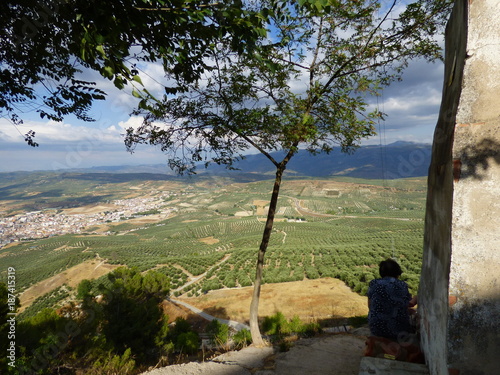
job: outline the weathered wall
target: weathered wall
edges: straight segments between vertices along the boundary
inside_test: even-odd
[[[447,29],[445,71],[442,103],[433,146],[433,157],[429,172],[428,195],[424,244],[424,260],[419,295],[420,311],[422,315],[422,342],[431,374],[444,375],[450,367],[459,370],[461,375],[498,374],[500,343],[500,100],[500,0],[457,0]],[[457,297],[456,303],[448,306],[448,294]]]
[[[457,114],[453,155],[456,167],[460,166],[460,173],[454,186],[452,232],[452,251],[449,288],[450,294],[458,296],[457,303],[451,306],[449,315],[448,360],[450,367],[460,369],[460,375],[500,373],[500,162],[500,0],[475,0],[469,2],[467,57],[463,75],[462,93]]]
[[[451,236],[453,185],[453,174],[452,151],[455,125],[462,85],[462,73],[465,62],[467,34],[466,25],[466,3],[462,0],[457,0],[452,15],[447,26],[445,40],[445,70],[441,108],[434,136],[432,155],[428,178],[428,191],[425,224],[423,264],[419,290],[419,311],[422,317],[421,325],[422,333],[421,339],[423,349],[426,355],[426,359],[431,375],[443,375],[447,373],[447,346],[448,296],[449,274],[451,254]]]

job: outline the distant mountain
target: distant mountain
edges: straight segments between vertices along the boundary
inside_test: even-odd
[[[383,146],[365,146],[361,147],[351,154],[342,154],[338,148],[329,154],[311,155],[305,151],[301,151],[292,158],[285,173],[289,176],[302,177],[325,177],[342,176],[371,179],[392,179],[427,176],[431,155],[431,145],[406,142],[398,142]],[[170,180],[178,177],[164,164],[133,166],[128,165],[62,170],[56,172],[72,178],[107,181],[112,182],[135,180]],[[242,182],[247,182],[264,179],[273,178],[275,171],[274,165],[267,158],[260,154],[253,154],[234,164],[238,171],[229,171],[223,166],[211,165],[207,170],[202,166],[196,171],[200,178],[208,175],[235,178]],[[29,172],[0,173],[0,180],[7,180],[31,173]],[[279,151],[273,154],[280,161]]]
[[[296,176],[324,177],[343,176],[372,179],[391,179],[427,176],[431,155],[431,145],[400,141],[384,146],[365,146],[358,149],[352,154],[343,154],[338,148],[329,154],[322,154],[314,156],[304,151],[300,151],[297,155],[292,158],[288,165],[286,173]],[[266,157],[260,154],[249,155],[243,160],[234,165],[243,172],[250,172],[259,174],[270,175],[275,173],[275,168]],[[208,169],[208,173],[224,173],[224,167],[213,166]],[[278,153],[273,153],[279,158]]]

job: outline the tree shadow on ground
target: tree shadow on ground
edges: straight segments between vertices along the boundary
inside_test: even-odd
[[[205,313],[213,316],[217,318],[223,319],[230,320],[231,318],[224,307],[208,307],[210,308],[206,308],[202,311]]]

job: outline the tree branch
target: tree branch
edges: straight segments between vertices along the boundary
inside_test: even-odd
[[[187,10],[193,10],[206,8],[217,7],[223,4],[217,2],[217,3],[205,4],[201,4],[195,7],[187,6],[189,7],[175,8],[162,7],[158,8],[145,8],[135,7],[136,10],[143,11],[165,11],[170,12],[174,11]]]
[[[394,0],[391,6],[382,19],[379,23],[370,34],[360,53],[354,55],[340,66],[323,87],[323,90],[320,91],[313,100],[313,105],[319,98],[333,82],[333,81],[341,76],[340,72],[348,66],[353,61],[364,53],[371,42],[375,34],[381,27],[392,11],[396,4],[396,0]]]

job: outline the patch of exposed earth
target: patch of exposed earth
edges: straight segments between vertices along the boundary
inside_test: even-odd
[[[104,262],[103,260],[93,259],[70,268],[54,276],[35,284],[28,288],[19,296],[21,305],[19,312],[23,311],[37,298],[65,284],[74,288],[76,288],[81,281],[85,279],[95,279],[110,272],[120,266],[116,265],[111,265]]]
[[[360,362],[362,357],[366,339],[365,332],[354,332],[350,334],[324,334],[313,338],[301,339],[295,342],[289,351],[279,353],[276,348],[270,347],[259,348],[253,347],[248,347],[241,350],[228,352],[205,362],[193,362],[159,368],[143,373],[145,375],[251,375],[355,375],[359,373]]]

